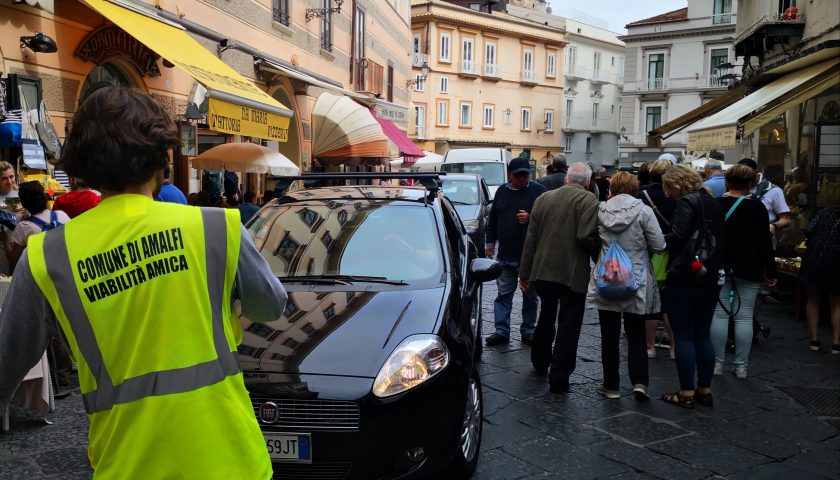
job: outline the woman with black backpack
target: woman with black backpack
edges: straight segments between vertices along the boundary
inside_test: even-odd
[[[840,355],[840,274],[840,209],[833,207],[825,207],[812,220],[806,231],[807,236],[806,249],[799,275],[799,280],[807,289],[807,304],[806,311],[808,327],[810,332],[810,350],[819,351],[821,347],[818,337],[818,330],[822,298],[827,295],[831,311],[832,336],[831,354]]]
[[[668,294],[664,300],[664,310],[669,317],[676,341],[676,361],[680,385],[679,390],[661,396],[662,401],[688,408],[694,408],[695,402],[708,406],[713,404],[711,385],[714,367],[715,355],[710,336],[710,328],[720,288],[718,271],[722,268],[723,213],[719,202],[704,188],[700,174],[690,166],[680,164],[672,167],[663,175],[663,186],[667,195],[677,200],[677,207],[670,231],[665,237],[669,254],[669,265],[665,284]],[[695,389],[695,373],[697,380]]]

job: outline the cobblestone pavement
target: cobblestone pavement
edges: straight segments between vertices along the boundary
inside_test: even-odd
[[[837,416],[819,416],[781,390],[793,387],[812,387],[834,396],[833,415],[838,415],[837,394],[840,389],[840,357],[825,352],[815,353],[807,349],[807,331],[803,321],[794,319],[791,305],[769,305],[761,319],[773,332],[752,349],[748,380],[736,380],[730,372],[714,380],[715,407],[699,407],[692,411],[662,403],[657,396],[678,386],[674,364],[662,349],[650,365],[652,401],[637,404],[625,383],[620,400],[607,400],[596,394],[593,386],[601,380],[600,341],[595,311],[588,311],[580,340],[577,369],[572,378],[571,392],[566,395],[549,395],[546,380],[532,374],[529,349],[518,341],[520,294],[516,294],[512,342],[504,347],[485,348],[481,370],[484,387],[485,421],[481,456],[475,480],[558,478],[571,479],[731,478],[736,479],[803,479],[840,478],[840,430]],[[91,474],[85,454],[87,422],[78,393],[58,401],[53,425],[47,427],[39,417],[13,408],[11,434],[0,434],[0,479],[86,479]],[[492,333],[494,286],[488,283],[484,292],[483,333]],[[626,383],[626,363],[622,363],[622,381]],[[822,331],[824,342],[830,338],[828,329]]]

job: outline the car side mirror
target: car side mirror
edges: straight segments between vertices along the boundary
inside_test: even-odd
[[[481,283],[492,281],[497,279],[502,274],[502,269],[498,262],[492,259],[486,258],[475,258],[470,265],[470,273],[474,280]]]

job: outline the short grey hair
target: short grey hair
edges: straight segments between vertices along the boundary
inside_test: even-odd
[[[590,181],[592,176],[592,169],[587,164],[580,162],[574,162],[569,168],[566,177],[568,183],[574,183],[585,187]]]
[[[721,170],[722,168],[722,164],[719,160],[715,159],[708,159],[704,167],[705,169],[710,170]]]

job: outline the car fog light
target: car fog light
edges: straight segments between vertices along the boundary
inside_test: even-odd
[[[377,397],[386,397],[398,394],[418,386],[434,376],[441,371],[448,365],[449,359],[448,349],[441,339],[435,335],[424,334],[409,337],[400,344],[387,359],[376,377],[372,390]]]
[[[417,462],[421,460],[425,457],[425,453],[423,447],[417,447],[408,450],[405,454],[408,459],[412,462]]]

